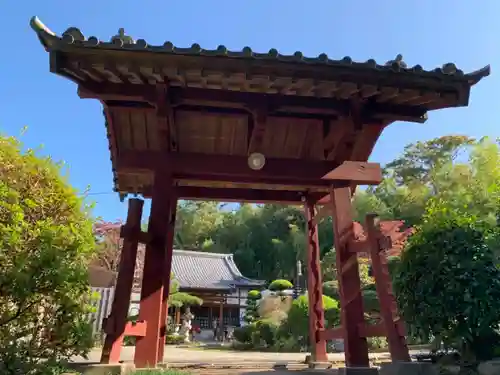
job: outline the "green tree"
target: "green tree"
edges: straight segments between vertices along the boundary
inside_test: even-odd
[[[14,137],[0,137],[0,262],[1,266],[0,279],[0,374],[49,374],[53,369],[52,364],[75,355],[85,354],[92,345],[91,328],[88,322],[89,304],[91,294],[88,282],[88,266],[95,249],[91,218],[88,208],[61,174],[62,165],[54,162],[48,157],[39,157],[32,149],[22,153],[22,146]]]
[[[456,164],[459,155],[463,152],[469,151],[477,145],[474,140],[465,136],[450,135],[421,142],[412,143],[406,146],[401,156],[388,163],[385,167],[385,179],[381,184],[375,187],[369,187],[366,191],[358,190],[354,199],[354,205],[357,221],[363,221],[366,214],[372,212],[378,213],[381,219],[395,219],[404,220],[407,226],[412,226],[420,224],[425,211],[426,204],[429,199],[437,194],[450,192],[450,176],[446,173],[444,168],[450,168]],[[456,178],[461,175],[457,171],[453,179],[455,186],[464,182]]]
[[[176,248],[192,250],[204,250],[210,247],[213,243],[210,235],[221,222],[223,217],[217,202],[203,201],[181,201],[178,205],[176,219],[176,224],[174,242]]]
[[[325,254],[321,262],[323,278],[324,283],[332,283],[337,281],[337,277],[336,254],[335,249],[333,249]],[[365,258],[358,258],[359,270],[360,278],[362,287],[368,284],[372,284],[374,282],[373,278],[369,275],[369,260]]]
[[[435,175],[435,179],[442,188],[437,196],[439,199],[448,201],[448,205],[457,209],[465,209],[470,213],[475,215],[493,225],[496,221],[498,212],[500,212],[500,146],[486,137],[474,145],[471,149],[469,162],[465,163],[452,165],[448,164],[436,170]]]
[[[214,245],[208,251],[234,252],[236,263],[245,276],[270,281],[278,278],[285,279],[291,279],[295,277],[296,262],[299,258],[303,262],[305,253],[304,216],[302,211],[293,206],[273,205],[255,206],[243,205],[240,209],[233,212],[225,212],[222,225],[215,230],[212,237]]]
[[[440,337],[449,345],[457,347],[466,357],[481,360],[492,358],[500,341],[496,331],[500,323],[500,271],[496,265],[496,257],[489,243],[489,238],[496,228],[463,210],[451,209],[446,201],[433,200],[429,205],[424,222],[415,235],[410,238],[407,248],[402,254],[394,285],[400,312],[413,333],[423,338]]]
[[[179,291],[179,282],[175,279],[175,275],[171,272],[171,279],[169,289],[169,297],[168,302],[169,306],[173,306],[179,308],[185,306],[203,305],[203,300],[200,298],[192,295],[188,293]]]
[[[306,295],[302,295],[293,301],[286,320],[280,328],[280,333],[281,337],[292,337],[303,345],[308,345],[309,329],[309,321],[308,298]],[[325,324],[327,328],[332,328],[340,324],[340,310],[338,302],[334,299],[324,295],[322,295],[325,318]]]
[[[392,170],[398,184],[410,185],[415,182],[422,184],[431,183],[431,171],[444,164],[453,162],[466,147],[475,143],[474,139],[466,136],[454,135],[450,135],[432,139],[424,142],[418,142],[410,144],[405,147],[402,155],[386,165],[386,170]]]

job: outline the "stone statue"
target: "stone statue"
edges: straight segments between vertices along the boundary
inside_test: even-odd
[[[190,312],[190,308],[188,307],[187,307],[185,312],[182,317],[182,323],[180,331],[180,335],[185,337],[184,338],[184,342],[188,343],[189,341],[190,343],[190,334],[192,326],[191,321],[192,323],[192,319],[194,319],[194,315]]]

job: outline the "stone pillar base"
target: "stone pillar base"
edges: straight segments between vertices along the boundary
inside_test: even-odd
[[[317,361],[313,361],[315,362],[310,362],[308,363],[308,367],[311,369],[323,370],[332,368],[332,363],[324,361],[325,362]]]
[[[382,364],[379,373],[381,375],[438,375],[439,372],[436,366],[431,363],[417,362],[392,362],[394,363]]]
[[[338,371],[338,375],[379,375],[379,372],[377,368],[373,367],[348,367],[344,368],[339,368]]]

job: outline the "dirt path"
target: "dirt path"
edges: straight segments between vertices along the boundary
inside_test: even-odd
[[[222,350],[195,348],[182,348],[169,346],[165,349],[164,362],[168,363],[183,364],[231,364],[235,363],[239,364],[266,363],[280,364],[293,363],[303,363],[307,353],[276,353],[262,352],[240,351]],[[95,349],[90,353],[88,361],[80,357],[72,359],[76,362],[99,362],[100,356],[100,349]],[[132,361],[134,354],[134,347],[124,347],[122,351],[121,360],[127,362]],[[334,362],[344,362],[344,353],[329,353],[329,361]],[[369,356],[375,359],[382,359],[390,357],[388,353],[376,353]]]

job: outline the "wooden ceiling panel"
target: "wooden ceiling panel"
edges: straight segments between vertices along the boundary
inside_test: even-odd
[[[268,157],[298,159],[304,158],[309,159],[323,159],[323,155],[317,144],[309,149],[306,144],[310,140],[317,142],[321,145],[323,140],[322,129],[322,120],[310,119],[304,119],[288,117],[275,117],[271,116],[267,120],[262,149],[263,153]]]
[[[146,124],[146,137],[149,149],[152,150],[159,150],[166,146],[161,144],[159,134],[158,123],[155,111],[144,111],[144,116]]]
[[[149,145],[148,146],[147,127],[147,120],[145,116],[143,111],[139,111],[135,110],[131,111],[129,110],[125,112],[128,114],[130,127],[132,130],[133,135],[134,149],[139,150],[147,150]]]
[[[133,130],[131,126],[130,121],[128,114],[120,110],[112,109],[111,112],[111,117],[116,136],[117,142],[117,150],[131,150],[134,148],[133,135]]]
[[[179,151],[184,152],[230,155],[246,155],[248,144],[248,115],[242,114],[217,114],[205,112],[197,112],[185,110],[178,110],[175,114],[175,121],[176,131],[178,135]]]
[[[151,111],[144,111],[136,109],[108,107],[108,111],[111,117],[112,124],[117,142],[117,146],[118,150],[136,150],[140,151],[151,150],[159,150],[160,148],[158,133],[157,129],[155,113]]]
[[[324,160],[323,142],[324,138],[323,133],[323,120],[309,119],[307,120],[297,120],[307,122],[307,131],[306,135],[303,139],[302,158],[316,160]]]

